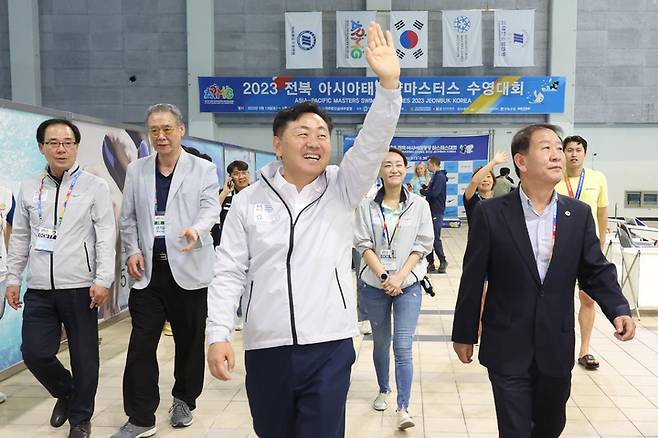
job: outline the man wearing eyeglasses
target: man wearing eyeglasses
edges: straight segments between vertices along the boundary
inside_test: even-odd
[[[172,104],[155,104],[146,111],[146,124],[150,142],[156,153],[131,163],[127,170],[120,221],[120,230],[129,274],[136,281],[129,296],[129,308],[132,319],[132,329],[123,379],[124,409],[129,419],[112,438],[148,437],[156,433],[155,413],[160,401],[158,382],[159,373],[156,350],[165,319],[171,323],[175,344],[173,402],[169,412],[172,427],[187,427],[193,422],[192,412],[203,387],[205,325],[207,313],[207,289],[213,275],[213,244],[210,231],[219,218],[220,208],[218,200],[219,185],[214,164],[184,151],[181,144],[185,128],[180,110]]]
[[[94,400],[98,384],[99,362],[97,320],[99,308],[107,299],[109,289],[114,279],[115,241],[115,224],[108,184],[104,180],[81,169],[76,160],[80,138],[80,130],[68,120],[50,119],[39,125],[36,135],[39,149],[46,159],[47,165],[43,173],[22,182],[15,210],[8,254],[7,299],[9,305],[17,311],[23,304],[19,298],[23,271],[27,268],[27,290],[23,298],[24,303],[21,351],[25,365],[57,401],[49,421],[53,427],[60,427],[68,420],[70,424],[69,437],[88,437],[91,433],[90,420],[94,410]],[[65,328],[68,341],[72,373],[55,357],[60,345],[62,323]]]

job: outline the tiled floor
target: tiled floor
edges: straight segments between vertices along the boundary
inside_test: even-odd
[[[434,288],[438,293],[435,299],[425,296],[417,332],[419,340],[414,345],[414,363],[415,373],[410,410],[417,423],[416,427],[405,432],[396,431],[394,408],[381,413],[372,410],[369,405],[378,391],[372,361],[372,341],[360,338],[354,339],[358,358],[353,370],[347,408],[347,436],[361,438],[410,436],[423,437],[496,437],[497,431],[491,390],[484,368],[475,363],[462,365],[453,353],[449,338],[466,234],[463,230],[445,230],[444,243],[450,263],[448,275],[433,275]],[[658,436],[658,316],[643,315],[635,341],[622,344],[613,339],[612,328],[599,312],[592,343],[592,351],[602,363],[599,371],[587,372],[580,368],[574,369],[572,395],[568,403],[568,421],[563,437],[623,437]],[[194,424],[187,429],[175,430],[168,425],[167,413],[171,400],[173,340],[163,336],[159,351],[161,374],[161,405],[157,413],[159,437],[254,437],[244,386],[243,360],[240,354],[233,382],[217,382],[207,372],[204,392],[198,402]],[[54,402],[30,374],[24,371],[0,383],[0,390],[9,396],[8,401],[0,406],[0,437],[66,437],[67,427],[57,430],[48,427],[48,419]],[[121,381],[130,327],[129,318],[102,330],[101,376],[93,422],[94,436],[109,436],[126,420],[122,408]],[[234,347],[241,348],[239,333]],[[67,351],[60,355],[68,363]]]

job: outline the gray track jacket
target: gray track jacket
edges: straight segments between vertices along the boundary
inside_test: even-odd
[[[93,283],[109,288],[114,279],[115,247],[115,222],[108,184],[102,179],[84,171],[76,162],[71,169],[64,174],[60,185],[49,175],[45,178],[42,196],[43,211],[42,216],[43,223],[40,223],[37,209],[39,188],[43,174],[28,179],[22,182],[17,200],[12,232],[9,244],[7,286],[20,285],[22,274],[27,265],[27,288],[45,290],[89,287]],[[76,172],[82,172],[72,192],[61,223],[57,228],[57,239],[52,253],[34,250],[38,231],[41,226],[53,227],[65,200],[72,178]]]

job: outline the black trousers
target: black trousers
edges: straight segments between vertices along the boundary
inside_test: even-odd
[[[41,290],[28,289],[25,294],[22,330],[22,344],[21,349],[25,365],[54,398],[70,398],[68,419],[71,427],[91,420],[94,410],[94,401],[97,389],[99,376],[99,361],[97,308],[89,309],[91,301],[88,287],[77,289]],[[61,341],[61,327],[63,323],[65,328],[69,346],[71,374],[56,357]]]
[[[566,404],[570,394],[571,382],[571,376],[558,377],[546,376],[534,365],[527,372],[520,375],[507,376],[488,371],[493,390],[500,438],[518,438],[522,437],[543,438],[552,438],[559,437],[566,424]]]
[[[245,351],[246,387],[255,432],[261,438],[337,438],[344,437],[345,429],[345,408],[350,379],[351,367],[355,360],[352,338],[316,344],[287,346]]]
[[[154,261],[151,280],[147,287],[140,290],[132,289],[129,298],[129,309],[132,320],[132,327],[123,379],[124,408],[130,422],[138,426],[147,427],[155,424],[155,415],[160,399],[158,383],[159,369],[156,353],[164,322],[168,320],[172,328],[175,345],[174,376],[175,382],[172,391],[172,396],[187,403],[191,410],[196,408],[196,401],[203,388],[205,364],[205,325],[207,314],[207,288],[195,290],[185,290],[176,284],[167,261]]]

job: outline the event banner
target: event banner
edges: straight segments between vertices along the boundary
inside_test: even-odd
[[[376,11],[336,11],[336,63],[337,67],[359,68],[367,68],[367,62],[365,56],[365,49],[367,46],[367,31],[369,23],[376,20]]]
[[[322,12],[295,12],[285,14],[286,58],[286,69],[307,69],[322,68],[322,57],[323,53],[322,44]]]
[[[445,220],[449,223],[453,220],[465,216],[462,196],[472,177],[474,170],[487,164],[490,135],[454,136],[404,136],[394,137],[390,145],[403,151],[409,162],[409,167],[405,182],[411,181],[416,163],[425,162],[432,156],[438,157],[442,161],[441,168],[447,172],[446,203]],[[355,140],[355,136],[343,136],[343,154],[353,146]]]
[[[401,68],[428,68],[428,11],[390,11],[390,27]]]
[[[534,66],[534,10],[496,10],[494,13],[494,67],[515,67]]]
[[[442,28],[443,40],[443,67],[469,67],[482,65],[482,12],[479,10],[456,10],[454,11],[442,11],[442,16],[443,24]]]
[[[564,111],[565,88],[566,77],[561,76],[437,76],[433,77],[402,77],[401,84],[403,101],[402,114],[537,114],[560,113]],[[332,114],[365,114],[374,99],[376,77],[296,77],[288,76],[266,77],[240,77],[218,76],[214,77],[198,77],[201,112],[230,113],[273,113],[302,101],[313,100]]]

